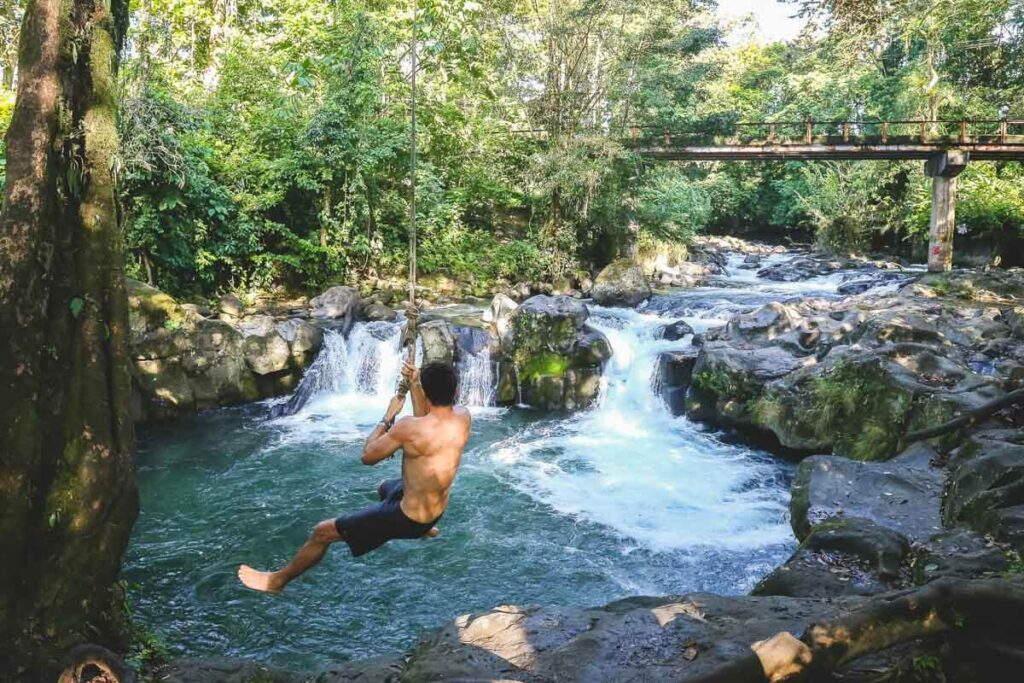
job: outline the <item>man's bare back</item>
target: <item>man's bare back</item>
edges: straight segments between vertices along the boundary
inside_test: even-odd
[[[255,590],[275,593],[321,560],[330,544],[345,540],[354,556],[360,556],[395,538],[414,538],[437,535],[435,525],[447,508],[449,496],[471,428],[471,418],[467,409],[453,405],[457,387],[454,369],[434,363],[424,367],[422,384],[418,370],[408,363],[402,372],[410,387],[414,416],[393,422],[404,406],[404,395],[393,398],[384,417],[366,440],[361,460],[364,464],[374,465],[402,450],[402,479],[382,482],[378,489],[380,503],[355,513],[318,523],[307,541],[287,566],[272,572],[258,571],[246,565],[239,566],[238,575],[243,584]]]
[[[447,507],[450,489],[460,464],[463,449],[469,438],[471,419],[468,411],[461,407],[450,407],[446,409],[436,408],[423,417],[408,417],[401,420],[392,431],[399,431],[403,446],[402,477],[404,488],[404,496],[401,503],[402,510],[411,519],[422,522],[426,522],[440,517]]]

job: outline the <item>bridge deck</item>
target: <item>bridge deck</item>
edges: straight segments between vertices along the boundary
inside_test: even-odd
[[[903,160],[924,160],[938,153],[952,149],[960,149],[969,153],[972,160],[1024,160],[1024,136],[1008,136],[997,141],[993,140],[929,139],[923,145],[918,138],[888,138],[883,142],[882,138],[864,137],[846,141],[841,137],[816,138],[810,143],[803,141],[774,141],[732,144],[727,143],[707,145],[670,141],[638,140],[626,146],[646,157],[664,160],[706,161],[725,160]]]

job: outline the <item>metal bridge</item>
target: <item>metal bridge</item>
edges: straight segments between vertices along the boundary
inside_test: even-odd
[[[965,151],[971,160],[1024,160],[1024,120],[1001,120],[972,121],[926,120],[902,121],[788,121],[733,124],[729,133],[718,135],[698,134],[635,126],[630,128],[625,143],[628,148],[645,157],[664,160],[694,161],[817,160],[927,160],[952,149]]]
[[[1000,120],[784,121],[724,124],[722,132],[685,132],[637,126],[628,127],[618,134],[627,148],[645,158],[670,161],[811,161],[834,160],[924,160],[925,173],[933,179],[928,269],[932,272],[951,269],[958,176],[971,161],[1024,161],[1024,120]],[[516,131],[546,140],[550,137],[543,131]]]

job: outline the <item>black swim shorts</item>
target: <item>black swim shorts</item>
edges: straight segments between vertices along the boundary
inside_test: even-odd
[[[401,478],[384,481],[377,490],[382,502],[354,513],[338,517],[335,521],[337,531],[348,545],[353,556],[358,557],[376,549],[391,539],[415,539],[424,536],[441,518],[429,523],[417,522],[407,517],[401,509],[400,504],[404,491]]]

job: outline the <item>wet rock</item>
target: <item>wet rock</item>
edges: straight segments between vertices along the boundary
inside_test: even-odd
[[[890,589],[900,574],[902,564],[910,549],[908,541],[902,534],[876,524],[869,520],[853,517],[837,517],[816,525],[791,558],[761,581],[751,594],[758,595],[782,595],[798,597],[830,597],[844,595],[871,595]]]
[[[1019,306],[1006,309],[1003,313],[1003,317],[1011,332],[1014,337],[1024,340],[1024,307]]]
[[[684,414],[686,409],[686,397],[691,383],[697,356],[695,348],[684,351],[662,353],[659,357],[658,376],[659,380],[658,387],[659,392],[672,414],[676,416]]]
[[[847,266],[844,262],[828,259],[821,259],[810,256],[800,256],[762,269],[757,272],[758,278],[782,282],[795,282],[828,275]]]
[[[163,683],[300,683],[307,677],[270,667],[255,661],[237,658],[223,657],[212,657],[208,658],[186,658],[173,660],[161,668],[155,678]]]
[[[687,402],[687,413],[691,418],[725,426],[744,428],[759,428],[759,416],[755,409],[767,383],[785,376],[801,367],[814,363],[814,359],[797,357],[781,348],[773,346],[745,348],[740,352],[731,344],[721,341],[706,341],[701,345],[693,374],[692,390]]]
[[[541,295],[531,298],[518,307],[510,317],[510,333],[503,357],[513,362],[523,402],[534,407],[551,410],[574,410],[589,406],[599,393],[602,367],[611,354],[611,347],[604,335],[584,324],[590,314],[586,306],[577,300],[565,296],[553,297]]]
[[[388,657],[384,656],[362,660],[351,661],[333,665],[320,672],[311,678],[303,679],[308,683],[398,683],[404,680],[403,675],[405,666],[404,657]]]
[[[206,318],[197,312],[190,313],[164,293],[144,285],[130,289],[130,307],[133,324],[130,347],[135,394],[134,417],[138,420],[171,418],[182,412],[252,401],[288,392],[296,385],[303,370],[314,358],[322,342],[322,331],[304,320],[291,320],[279,323],[268,315],[256,315],[233,324],[223,320]]]
[[[857,598],[838,599],[830,602],[780,597],[725,597],[703,594],[657,598],[630,598],[596,609],[504,606],[489,612],[459,617],[454,623],[424,639],[408,660],[406,679],[430,681],[467,680],[566,681],[609,682],[659,680],[685,681],[695,679],[749,652],[750,644],[785,630],[799,633],[809,622],[833,618],[839,612],[859,603]]]
[[[372,302],[363,306],[361,310],[362,317],[368,321],[377,321],[392,322],[398,319],[398,315],[396,311],[381,303],[376,302]]]
[[[631,259],[618,259],[607,266],[597,275],[591,294],[596,304],[610,306],[635,306],[647,299],[651,296],[650,286],[640,267]]]
[[[661,338],[670,341],[678,341],[683,339],[688,335],[693,335],[694,331],[692,327],[682,319],[664,326],[661,331]]]
[[[436,362],[454,366],[456,354],[456,340],[451,325],[445,320],[431,320],[426,322],[422,322],[417,326],[417,331],[423,351],[423,364]]]
[[[358,316],[361,304],[361,298],[359,292],[352,287],[334,286],[310,301],[312,318],[334,321],[343,334],[347,334]]]
[[[916,444],[889,461],[881,463],[860,462],[837,456],[813,456],[800,463],[792,485],[790,509],[793,529],[798,539],[806,539],[814,526],[831,519],[843,517],[855,517],[868,520],[881,527],[898,532],[912,541],[923,542],[943,529],[939,510],[945,471],[930,464],[937,454],[934,449],[924,444]]]
[[[749,314],[734,316],[727,324],[723,333],[726,338],[743,340],[748,342],[759,341],[771,341],[781,335],[799,328],[804,321],[803,317],[795,307],[779,303],[770,303]]]

